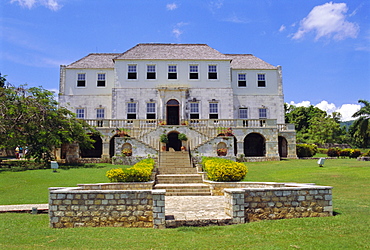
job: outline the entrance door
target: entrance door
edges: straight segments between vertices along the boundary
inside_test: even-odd
[[[180,124],[179,119],[179,102],[176,100],[172,99],[167,102],[167,124],[170,125],[178,125]]]

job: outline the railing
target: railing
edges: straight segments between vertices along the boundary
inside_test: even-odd
[[[223,129],[232,128],[277,128],[281,131],[294,131],[294,124],[277,124],[276,119],[191,119],[189,120],[183,120],[182,123],[187,125],[196,129],[200,132],[206,135],[214,134],[219,132]],[[131,133],[140,129],[140,135],[144,134],[151,130],[155,129],[159,126],[166,126],[164,120],[152,119],[86,119],[85,121],[91,126],[101,128],[121,129],[122,128],[126,129],[131,130]]]

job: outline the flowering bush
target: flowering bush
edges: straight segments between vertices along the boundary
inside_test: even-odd
[[[329,148],[327,154],[329,157],[338,157],[340,155],[340,151],[342,151],[338,148]]]
[[[244,178],[248,171],[248,170],[245,164],[236,162],[230,160],[214,157],[204,157],[202,160],[203,169],[207,172],[208,179],[212,181],[226,182],[235,181],[240,181]]]
[[[113,182],[145,182],[150,181],[151,174],[155,163],[153,159],[149,158],[141,161],[137,163],[130,168],[124,169],[120,168],[114,169],[107,171],[106,175],[112,183]]]
[[[225,156],[227,153],[227,148],[221,148],[217,149],[217,153],[220,157],[220,155]]]
[[[131,156],[132,154],[132,150],[129,148],[125,148],[122,150],[122,154],[125,156]]]

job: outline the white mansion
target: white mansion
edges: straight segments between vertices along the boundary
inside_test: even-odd
[[[188,140],[185,144],[193,155],[217,156],[217,149],[226,148],[228,157],[239,157],[277,160],[281,157],[296,158],[296,150],[294,125],[284,123],[284,103],[281,67],[271,65],[250,54],[223,54],[205,44],[139,44],[123,53],[93,53],[67,66],[62,65],[60,71],[60,85],[59,102],[101,132],[102,136],[96,138],[95,149],[88,151],[82,150],[82,157],[110,157],[121,154],[122,147],[132,149],[132,156],[145,156],[158,153],[161,147],[159,139],[161,134],[167,134],[169,141],[166,148],[180,149],[182,144],[176,136],[180,133],[186,134]],[[124,128],[129,137],[116,141],[116,130]],[[232,134],[225,134],[226,129]]]

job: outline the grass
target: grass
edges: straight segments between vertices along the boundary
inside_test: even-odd
[[[26,248],[33,249],[37,248],[54,249],[96,249],[100,248],[111,249],[247,249],[359,249],[370,248],[368,240],[370,233],[369,225],[370,221],[370,166],[369,162],[362,162],[351,159],[326,160],[323,168],[318,167],[317,160],[290,160],[274,162],[247,163],[249,171],[246,177],[246,181],[302,182],[333,186],[333,203],[336,216],[320,218],[308,218],[255,222],[246,224],[221,227],[187,228],[167,229],[163,230],[151,229],[117,228],[86,228],[52,229],[48,227],[48,215],[15,214],[11,213],[0,214],[0,248]],[[47,187],[54,186],[76,186],[77,183],[106,182],[105,173],[111,166],[99,169],[81,169],[59,170],[59,173],[53,173],[49,170],[36,170],[16,173],[6,172],[0,174],[0,204],[47,203]],[[36,190],[44,194],[35,194]],[[32,187],[33,191],[28,191]]]

